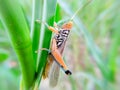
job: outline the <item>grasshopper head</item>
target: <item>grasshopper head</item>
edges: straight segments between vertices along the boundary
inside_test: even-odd
[[[62,29],[68,30],[72,30],[71,29],[73,25],[73,22],[71,21],[68,22],[62,25]]]

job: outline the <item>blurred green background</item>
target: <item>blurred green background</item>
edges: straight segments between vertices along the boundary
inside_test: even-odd
[[[60,74],[60,78],[57,87],[53,88],[49,87],[48,79],[46,80],[42,80],[40,86],[40,90],[119,90],[120,88],[120,55],[120,10],[119,8],[120,4],[120,0],[92,0],[92,2],[85,8],[80,12],[77,15],[74,19],[74,25],[68,40],[66,46],[63,56],[68,66],[71,70],[73,72],[72,76],[69,77],[65,75],[61,70]],[[21,75],[18,59],[12,47],[8,34],[0,20],[0,90],[19,90],[19,86]],[[57,20],[61,19],[63,20],[71,18],[72,16],[78,8],[86,2],[86,0],[58,0],[58,9],[60,13],[60,14],[56,15],[56,21]],[[31,24],[32,16],[32,0],[20,0],[21,7],[23,8],[25,16],[28,21],[29,26]]]

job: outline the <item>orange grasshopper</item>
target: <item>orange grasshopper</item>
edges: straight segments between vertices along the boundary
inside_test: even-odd
[[[58,32],[58,27],[56,23],[54,23],[54,27],[49,26],[45,23],[49,30],[50,30],[55,33],[55,35],[52,40],[51,47],[51,49],[49,50],[45,48],[40,49],[43,50],[47,50],[49,52],[48,61],[45,68],[43,75],[43,78],[50,77],[50,82],[51,86],[56,86],[59,74],[59,67],[61,67],[65,73],[65,74],[70,75],[72,74],[70,70],[69,71],[65,63],[64,64],[64,60],[63,60],[61,55],[63,52],[65,45],[66,42],[71,29],[73,25],[72,21],[70,21],[68,22],[64,24],[63,24],[61,28],[60,27]],[[49,71],[50,67],[52,67],[51,71],[50,69]]]
[[[72,29],[73,23],[72,21],[75,16],[81,9],[82,8],[80,8],[79,8],[70,20],[65,23],[60,27],[55,23],[54,22],[54,27],[49,26],[47,23],[43,22],[48,28],[50,30],[55,33],[55,35],[52,39],[52,41],[51,45],[50,50],[45,48],[40,49],[43,50],[45,50],[49,52],[48,61],[45,68],[43,75],[43,78],[49,77],[50,79],[50,85],[54,87],[55,86],[56,86],[58,80],[60,67],[62,68],[66,75],[70,75],[72,74],[70,70],[69,70],[64,62],[63,57],[62,59],[62,55],[66,42],[68,37],[71,29]],[[83,8],[89,3],[90,3],[91,0],[89,1],[82,7]]]

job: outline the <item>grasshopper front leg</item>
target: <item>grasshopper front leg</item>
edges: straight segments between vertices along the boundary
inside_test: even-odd
[[[58,27],[56,23],[54,23],[55,28],[49,25],[45,22],[44,21],[36,20],[36,22],[45,24],[45,25],[48,29],[56,34],[58,34],[58,30],[57,29]]]

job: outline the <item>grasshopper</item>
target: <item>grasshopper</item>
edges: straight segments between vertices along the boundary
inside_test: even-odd
[[[48,58],[48,62],[47,63],[43,74],[43,78],[49,77],[50,78],[50,82],[51,86],[54,86],[52,87],[56,86],[59,74],[59,69],[60,71],[59,67],[61,67],[65,73],[66,75],[70,75],[72,74],[70,70],[69,71],[65,63],[64,64],[64,60],[63,60],[61,55],[62,55],[65,45],[71,29],[73,25],[72,21],[70,21],[62,25],[62,27],[57,27],[59,26],[55,23],[54,22],[54,27],[49,26],[46,22],[45,24],[48,28],[50,30],[55,33],[55,35],[52,39],[52,41],[51,45],[50,50],[46,49],[47,48],[43,48],[40,50],[45,50],[49,52]]]
[[[83,7],[78,9],[72,17],[72,18],[67,21],[61,26],[60,27],[56,24],[58,23],[54,23],[54,27],[48,25],[48,24],[44,22],[42,22],[46,25],[48,29],[55,33],[54,37],[52,39],[50,50],[49,49],[43,48],[40,50],[45,50],[49,52],[48,59],[48,61],[45,68],[43,73],[43,77],[44,79],[48,77],[49,77],[50,81],[49,80],[50,86],[52,86],[53,87],[57,85],[59,75],[59,71],[61,67],[62,68],[66,75],[71,75],[72,73],[67,67],[67,66],[64,61],[62,57],[62,55],[67,39],[73,26],[73,22],[72,21],[76,14],[83,8],[88,4],[89,4],[91,0],[87,2]]]

